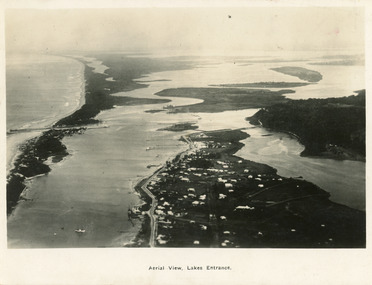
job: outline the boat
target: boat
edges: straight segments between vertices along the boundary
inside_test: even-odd
[[[76,229],[75,232],[78,233],[85,233],[86,230],[84,229],[78,228],[80,229]]]

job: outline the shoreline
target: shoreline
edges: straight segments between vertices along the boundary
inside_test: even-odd
[[[125,91],[146,87],[144,85],[138,84],[134,81],[138,76],[135,74],[127,74],[119,80],[113,81],[108,81],[105,79],[113,74],[107,74],[95,73],[93,68],[75,58],[71,59],[81,63],[84,69],[83,83],[80,87],[84,87],[84,95],[80,102],[81,106],[69,115],[65,116],[53,124],[50,129],[43,129],[39,135],[24,142],[21,146],[22,148],[19,155],[15,160],[14,165],[7,176],[7,215],[11,214],[19,201],[20,194],[27,188],[24,183],[25,179],[41,174],[46,174],[52,170],[45,162],[51,157],[54,162],[58,162],[65,156],[69,154],[62,141],[65,135],[81,134],[93,124],[100,124],[100,121],[94,119],[101,111],[110,109],[117,105],[134,105],[166,103],[170,100],[162,99],[148,99],[125,97],[118,97],[112,94],[112,88]],[[122,75],[122,71],[110,66],[109,69],[113,69],[114,74]],[[42,152],[38,155],[32,150],[39,145],[37,152]],[[136,71],[141,75],[142,70]],[[59,56],[68,58],[68,56],[57,55]]]
[[[297,139],[305,148],[300,155],[304,157],[310,157],[314,158],[318,157],[339,160],[348,160],[365,162],[366,159],[365,154],[366,150],[365,139],[365,89],[357,91],[357,95],[353,95],[345,97],[335,98],[299,100],[290,100],[283,104],[274,104],[266,108],[263,108],[252,116],[245,119],[253,125],[260,126],[272,131],[286,133]]]
[[[123,105],[128,104],[128,101],[122,100],[121,101],[114,96],[116,95],[110,95],[106,87],[108,85],[100,85],[103,79],[106,83],[107,78],[99,75],[95,75],[89,80],[93,81],[94,86],[89,86],[90,90],[89,91],[85,90],[86,91],[85,98],[90,100],[89,104],[85,104],[81,107],[88,105],[94,105],[92,109],[88,109],[88,117],[83,115],[75,117],[73,116],[76,112],[69,116],[70,122],[74,123],[65,125],[60,123],[61,120],[54,125],[66,126],[61,128],[64,130],[58,130],[58,128],[53,128],[56,132],[55,135],[57,139],[61,145],[56,142],[61,153],[59,153],[53,154],[56,150],[52,148],[50,153],[53,153],[48,156],[48,160],[51,157],[57,157],[57,160],[65,155],[69,155],[63,151],[68,151],[63,149],[62,139],[64,135],[68,135],[68,131],[75,129],[82,132],[87,128],[85,124],[97,123],[97,120],[94,119],[96,115],[91,115],[97,111],[99,112],[103,110],[109,109],[112,102],[117,99]],[[146,192],[145,187],[147,190],[147,184],[151,182],[154,177],[164,170],[168,163],[166,163],[163,165],[149,176],[142,179],[134,186],[135,191],[140,194],[141,200],[145,200],[149,201],[147,206],[146,204],[137,205],[142,209],[146,209],[146,207],[149,207],[146,214],[143,219],[142,223],[142,227],[140,232],[137,236],[149,234],[149,245],[156,245],[155,239],[157,230],[156,229],[158,225],[153,215],[156,207],[158,206],[158,200],[156,199],[156,195],[149,191],[153,197]],[[181,158],[183,152],[188,155],[190,150],[186,150],[174,156],[172,160],[168,161],[174,161]],[[239,145],[241,148],[241,143],[237,142],[234,146],[235,148],[239,149]],[[45,162],[45,157],[40,160],[38,158],[38,163],[44,164],[42,163]],[[91,68],[86,68],[89,69],[86,73],[91,73],[93,72]],[[125,246],[133,246],[132,241]],[[134,99],[133,104],[145,101],[135,101]],[[94,90],[98,92],[94,94],[90,94]],[[107,99],[114,100],[107,103]],[[250,162],[254,165],[258,165],[258,163]],[[148,226],[150,226],[150,233],[148,233]],[[83,121],[75,120],[76,118],[84,120]],[[95,80],[95,79],[99,78],[98,83]],[[85,83],[89,85],[88,79]],[[217,225],[212,223],[214,228]],[[103,99],[104,103],[100,101],[98,101]],[[306,200],[307,198],[313,196],[306,196]],[[224,131],[228,133],[228,130],[224,130]],[[212,246],[216,246],[215,242]],[[96,86],[99,89],[95,90]],[[90,114],[89,111],[94,111]],[[65,130],[67,133],[63,134]],[[52,136],[52,140],[54,140],[53,135]],[[183,139],[188,142],[186,138]],[[153,228],[151,231],[151,224]],[[144,244],[142,241],[141,246]],[[114,83],[113,81],[108,83]],[[84,108],[80,108],[79,111]],[[199,132],[202,133],[207,133],[205,132]],[[136,237],[134,240],[138,239]],[[266,167],[272,168],[268,166]]]
[[[311,183],[299,178],[288,178],[277,175],[276,170],[267,165],[245,160],[233,154],[243,146],[239,141],[244,138],[239,130],[219,130],[215,131],[194,133],[183,139],[191,148],[178,154],[148,177],[140,181],[136,186],[137,191],[143,191],[143,186],[153,181],[151,193],[157,201],[151,201],[151,209],[155,209],[155,223],[142,225],[148,229],[139,234],[147,233],[150,244],[161,247],[235,247],[258,248],[262,247],[321,248],[337,248],[341,247],[352,248],[365,247],[365,223],[363,224],[364,211],[356,210],[329,200],[330,194]],[[288,204],[292,209],[289,213],[294,212],[294,216],[289,218],[289,222],[295,224],[286,233],[269,223],[263,231],[258,225],[266,220],[261,220],[261,212],[276,218],[281,227],[285,227],[286,220],[281,220],[280,216],[287,213]],[[227,237],[223,232],[230,232],[233,227],[235,231],[241,231],[233,225],[236,223],[248,223],[248,231],[257,230],[251,237],[247,237],[242,233]],[[203,175],[202,171],[222,174],[208,174],[216,178],[205,180],[206,186],[193,179],[191,173],[197,172]],[[218,179],[232,186],[235,191],[225,190],[219,186],[212,186],[211,181]],[[237,191],[241,193],[247,187],[253,187],[248,196],[242,197],[231,206]],[[320,228],[327,227],[327,231],[321,230],[308,236],[307,231],[323,220],[325,225],[319,224]],[[203,192],[200,188],[215,189],[220,192],[216,197],[210,192]],[[199,156],[212,157],[219,154],[203,167],[204,163]],[[347,220],[343,221],[345,229],[338,229],[337,223],[341,222],[340,216]],[[188,165],[199,163],[201,168],[186,166],[181,166],[186,163]],[[206,201],[210,208],[205,208],[200,201]],[[271,237],[265,241],[261,232]],[[302,222],[296,221],[298,215],[303,216]],[[359,234],[355,238],[353,231],[359,229]],[[297,236],[298,241],[294,242],[290,236]],[[250,176],[259,181],[252,184]],[[228,201],[223,199],[227,196],[233,196]],[[189,198],[179,198],[188,193]],[[252,219],[259,224],[250,224]],[[275,198],[279,190],[282,195]],[[152,242],[154,231],[156,242]],[[190,189],[195,189],[191,191],[196,195],[190,195]],[[233,137],[226,140],[225,135]],[[234,219],[232,225],[227,221]],[[192,148],[196,142],[198,147]],[[267,200],[263,196],[272,197]],[[194,230],[199,234],[191,234]],[[194,241],[197,235],[200,239]],[[228,237],[228,242],[222,241]],[[248,221],[246,215],[251,217]],[[292,234],[298,231],[302,233]],[[247,244],[244,238],[248,238]],[[245,209],[251,210],[246,213]],[[246,206],[235,206],[247,204]]]
[[[187,139],[187,135],[181,137],[189,146],[189,148],[176,154],[173,156],[168,158],[166,162],[157,168],[153,173],[146,177],[140,179],[132,189],[140,195],[140,199],[144,202],[140,205],[138,205],[142,212],[146,212],[146,216],[150,219],[150,225],[146,219],[142,224],[142,229],[137,235],[134,240],[128,243],[127,247],[145,247],[143,244],[143,236],[145,236],[144,240],[148,240],[148,247],[156,247],[157,220],[154,214],[155,209],[158,204],[158,201],[155,196],[148,187],[148,186],[160,172],[164,170],[166,166],[169,161],[173,161],[187,154],[194,147],[191,141]]]
[[[14,143],[11,147],[13,155],[8,160],[7,158],[6,175],[7,178],[14,167],[14,164],[19,157],[23,153],[19,149],[26,144],[28,140],[41,136],[45,130],[52,129],[55,124],[60,118],[55,120],[51,123],[44,126],[45,127],[37,128],[40,130],[32,136],[29,136],[25,139],[20,140]],[[85,91],[86,81],[84,75],[85,65],[80,61],[76,59],[70,57],[59,55],[53,55],[58,57],[67,58],[73,60],[79,64],[80,68],[79,73],[79,77],[81,78],[79,102],[77,106],[71,111],[67,113],[62,115],[61,118],[68,116],[75,112],[82,107],[85,103]],[[28,130],[26,128],[24,133],[30,133],[36,131],[33,129]],[[7,135],[7,146],[8,144],[8,133]],[[21,128],[16,130],[23,130],[22,126]],[[9,134],[10,136],[13,134]]]

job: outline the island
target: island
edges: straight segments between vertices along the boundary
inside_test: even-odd
[[[271,70],[279,72],[285,74],[297,77],[302,80],[304,80],[310,82],[318,82],[322,79],[322,75],[319,72],[301,67],[285,66],[286,67],[271,68]]]
[[[172,108],[171,112],[219,112],[231,110],[239,110],[251,108],[259,108],[271,105],[277,103],[288,101],[283,95],[285,94],[294,93],[295,91],[289,89],[285,89],[277,91],[273,91],[261,89],[251,89],[204,87],[206,88],[174,88],[166,89],[156,93],[155,95],[166,97],[182,97],[202,99],[202,103],[179,107]]]
[[[171,126],[164,128],[158,129],[158,131],[167,131],[180,132],[186,130],[194,130],[198,128],[199,127],[194,124],[196,123],[185,122],[187,123],[181,123],[175,124]]]

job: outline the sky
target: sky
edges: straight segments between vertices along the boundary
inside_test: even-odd
[[[285,7],[274,8],[262,7],[247,7],[245,8],[146,8],[100,9],[42,10],[7,10],[5,20],[6,52],[25,51],[55,52],[68,50],[91,51],[164,51],[206,52],[211,51],[221,54],[239,53],[252,50],[265,50],[269,51],[282,50],[286,51],[319,50],[346,50],[350,49],[364,51],[364,9],[355,7],[341,8],[330,7],[326,8],[307,7],[303,8]]]

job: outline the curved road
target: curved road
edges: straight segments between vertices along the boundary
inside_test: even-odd
[[[157,201],[155,197],[147,187],[148,185],[151,181],[153,177],[157,175],[158,172],[164,168],[164,165],[163,167],[159,169],[149,177],[145,183],[141,186],[142,190],[152,199],[151,207],[147,212],[147,213],[150,218],[151,223],[150,228],[151,226],[151,231],[149,243],[150,247],[155,247],[155,241],[156,237],[157,225],[156,219],[154,215],[154,211],[157,205]]]
[[[151,225],[151,230],[149,244],[150,247],[155,247],[156,245],[157,228],[158,226],[156,217],[154,214],[155,209],[157,205],[157,200],[155,196],[153,194],[148,188],[148,184],[152,181],[153,178],[157,176],[158,173],[165,169],[165,163],[163,166],[158,169],[150,176],[149,176],[141,187],[142,189],[151,199],[152,200],[150,209],[146,212],[150,218]],[[194,145],[191,139],[187,136],[182,136],[184,139],[189,145],[190,149],[191,149],[195,146]],[[183,156],[188,150],[187,150],[180,154],[180,160]]]

